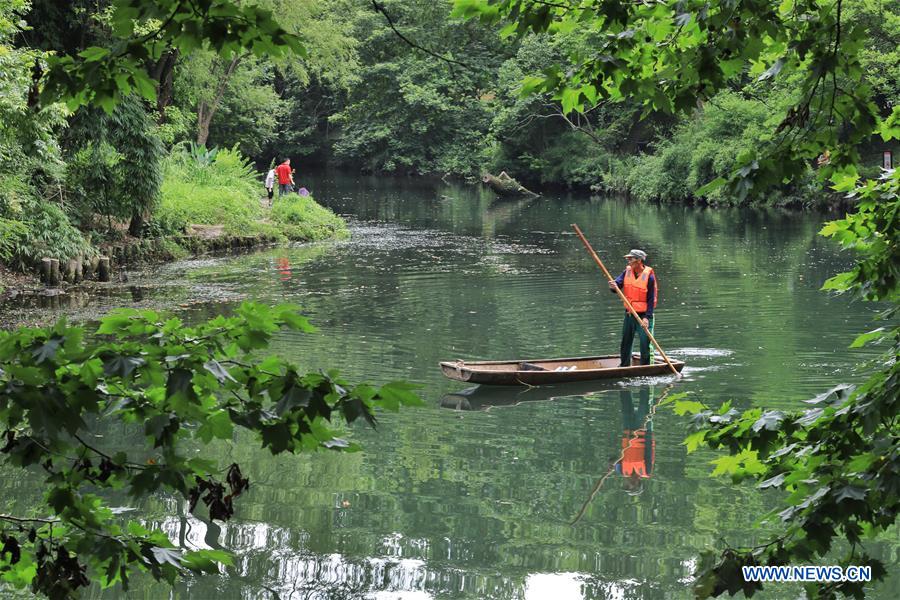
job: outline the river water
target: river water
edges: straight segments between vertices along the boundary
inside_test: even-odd
[[[849,266],[851,259],[817,234],[825,217],[787,212],[646,205],[587,195],[558,195],[527,201],[498,201],[480,188],[375,178],[351,178],[327,175],[303,181],[319,201],[351,220],[350,241],[272,249],[235,257],[193,259],[130,275],[128,283],[109,292],[85,294],[77,310],[61,302],[59,311],[82,315],[119,305],[169,307],[197,319],[228,311],[241,299],[300,304],[320,330],[317,334],[280,333],[272,349],[309,369],[338,367],[347,379],[379,384],[400,378],[417,384],[427,406],[380,415],[377,431],[354,425],[351,433],[364,452],[272,458],[248,438],[218,449],[223,464],[237,460],[251,479],[251,492],[239,500],[233,521],[213,526],[185,514],[184,503],[169,497],[154,498],[141,509],[185,546],[225,548],[235,553],[236,568],[227,575],[184,581],[172,593],[175,598],[374,598],[378,599],[473,598],[512,599],[688,598],[690,578],[701,550],[767,539],[754,525],[777,501],[777,495],[709,476],[716,453],[685,451],[686,419],[663,407],[653,415],[642,454],[629,456],[649,477],[625,477],[616,470],[594,490],[630,435],[672,388],[668,377],[524,390],[474,388],[442,377],[437,361],[616,354],[624,311],[569,226],[577,222],[615,275],[622,271],[626,250],[643,247],[662,284],[655,335],[670,355],[686,361],[685,378],[673,388],[707,404],[790,409],[837,384],[860,379],[855,367],[873,354],[846,348],[855,334],[871,329],[873,308],[818,291],[825,279]],[[168,597],[169,588],[144,581],[128,597]],[[876,545],[886,561],[896,563],[897,540]],[[765,597],[794,597],[798,589],[776,586]],[[122,597],[121,591],[92,591],[92,597]],[[27,321],[32,307],[7,308]],[[890,597],[883,585],[872,597]]]

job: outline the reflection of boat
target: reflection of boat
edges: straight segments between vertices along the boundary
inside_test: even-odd
[[[604,356],[529,360],[464,362],[460,360],[454,361],[445,361],[440,363],[444,375],[451,379],[474,383],[497,385],[537,385],[606,379],[614,379],[643,376],[664,375],[671,372],[667,363],[619,367],[619,355]],[[672,365],[680,372],[684,366],[684,362],[673,360]]]
[[[608,391],[619,388],[608,381],[600,381],[568,383],[530,388],[514,387],[475,386],[458,391],[446,394],[440,399],[440,407],[457,410],[488,410],[493,407],[502,406],[512,406],[523,402],[544,401],[571,396],[584,396],[595,393]]]

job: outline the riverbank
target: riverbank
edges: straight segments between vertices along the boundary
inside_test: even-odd
[[[0,264],[0,300],[23,294],[33,294],[79,284],[83,281],[99,279],[97,260],[101,256],[109,258],[109,279],[115,282],[123,282],[125,267],[138,264],[161,263],[212,253],[222,254],[294,242],[308,242],[349,238],[349,231],[345,222],[330,210],[320,205],[310,196],[302,197],[292,194],[275,200],[270,207],[265,199],[259,200],[260,210],[253,213],[257,218],[221,223],[186,223],[180,232],[170,235],[136,238],[122,231],[114,241],[106,241],[86,247],[84,257],[73,259],[74,267],[62,276],[58,285],[42,280],[37,266],[23,270],[15,270]],[[59,294],[54,291],[49,295]]]

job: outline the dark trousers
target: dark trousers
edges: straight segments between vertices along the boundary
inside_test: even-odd
[[[637,333],[639,340],[641,361],[640,364],[645,365],[651,364],[651,358],[650,339],[643,327],[634,318],[631,314],[626,312],[623,323],[622,334],[622,339],[620,349],[620,363],[624,366],[631,366],[632,360],[632,348],[635,335]],[[654,323],[654,317],[649,318],[649,328],[652,334]],[[642,320],[645,315],[644,313],[638,313]]]
[[[292,185],[288,183],[289,184],[279,184],[279,197],[293,192],[293,187]]]

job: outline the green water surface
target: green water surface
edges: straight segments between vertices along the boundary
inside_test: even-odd
[[[614,471],[587,500],[631,433],[670,391],[687,391],[703,403],[792,409],[839,383],[860,380],[855,367],[873,353],[846,349],[855,334],[871,328],[873,308],[818,291],[825,279],[848,267],[851,259],[816,234],[826,216],[790,212],[658,206],[584,195],[552,195],[529,201],[498,201],[478,188],[381,179],[322,176],[303,181],[319,201],[352,220],[350,241],[273,249],[236,257],[200,258],[130,275],[127,287],[82,299],[80,309],[61,305],[59,312],[100,311],[114,305],[169,306],[194,319],[229,311],[240,299],[300,303],[320,330],[317,335],[280,333],[272,349],[307,368],[338,367],[349,380],[382,383],[400,378],[419,384],[426,407],[381,415],[377,431],[354,426],[350,435],[364,446],[363,453],[273,457],[244,437],[214,451],[224,464],[237,460],[251,479],[250,493],[240,499],[233,521],[211,526],[187,514],[182,500],[158,496],[141,509],[176,540],[190,548],[222,547],[234,552],[236,568],[223,576],[189,580],[175,589],[140,581],[128,598],[357,598],[626,599],[689,598],[692,571],[703,548],[765,540],[753,526],[777,502],[777,495],[708,476],[715,453],[685,451],[686,420],[663,407],[651,419],[643,458],[650,477],[633,479]],[[685,379],[672,387],[668,377],[524,390],[474,388],[442,377],[437,361],[617,354],[623,309],[570,229],[577,222],[615,275],[624,268],[623,254],[632,247],[645,249],[662,285],[655,334],[670,356],[686,361]],[[897,539],[875,544],[887,563],[896,565]],[[772,585],[763,598],[797,597],[798,588]],[[127,597],[120,591],[92,590],[91,597]],[[871,597],[890,598],[889,586],[881,585]]]

